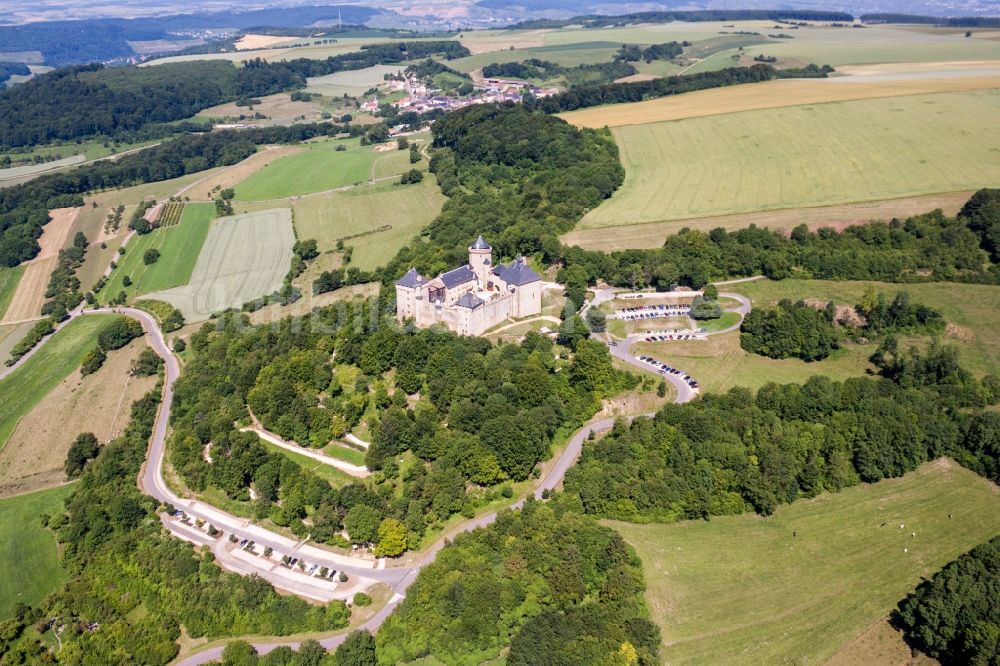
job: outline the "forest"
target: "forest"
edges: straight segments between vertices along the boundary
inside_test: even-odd
[[[71,580],[45,599],[38,608],[21,607],[14,618],[0,624],[0,654],[5,663],[50,663],[53,657],[34,633],[62,626],[58,664],[106,664],[121,663],[166,664],[177,655],[181,624],[189,636],[219,637],[252,633],[274,635],[337,629],[347,626],[350,610],[340,601],[317,607],[293,596],[280,596],[262,579],[223,572],[214,562],[214,555],[193,550],[190,545],[165,534],[159,521],[156,502],[141,493],[135,483],[145,455],[159,403],[160,385],[132,406],[131,421],[119,438],[100,448],[96,459],[85,464],[76,489],[67,501],[65,514],[41,517],[60,542],[61,560]]]
[[[834,280],[873,280],[904,283],[909,282],[948,281],[988,284],[1000,283],[1000,265],[990,259],[1000,224],[1000,197],[997,190],[979,190],[954,219],[939,210],[905,219],[854,226],[839,232],[827,227],[811,232],[803,225],[793,230],[790,237],[780,231],[752,226],[731,232],[717,227],[708,233],[686,229],[667,238],[662,248],[651,250],[629,250],[606,253],[562,246],[548,260],[562,262],[566,269],[591,284],[599,277],[616,286],[632,288],[651,286],[666,290],[673,283],[697,288],[713,280],[762,274],[773,279],[796,278]]]
[[[556,357],[551,339],[532,334],[520,345],[506,344],[495,347],[488,341],[421,329],[400,330],[380,316],[376,300],[330,306],[304,318],[283,320],[278,326],[249,328],[241,315],[229,314],[215,326],[208,323],[187,342],[193,358],[176,387],[169,458],[189,487],[196,491],[216,486],[234,500],[248,502],[251,483],[256,491],[253,514],[320,541],[343,545],[339,533],[345,526],[353,542],[381,546],[381,527],[405,530],[404,543],[417,544],[427,531],[457,512],[468,515],[503,483],[530,478],[537,463],[551,456],[551,447],[597,411],[601,399],[634,385],[637,379],[613,369],[606,347],[586,339],[578,342],[571,360]],[[265,427],[304,446],[322,447],[356,427],[364,416],[373,441],[365,457],[366,466],[377,472],[368,483],[357,482],[340,489],[277,454],[269,454],[252,433],[238,432],[236,423],[248,420],[247,406]],[[355,367],[359,372],[350,385],[338,378]],[[202,454],[210,445],[212,463]]]
[[[783,299],[775,308],[754,308],[741,323],[740,344],[745,351],[779,359],[793,357],[808,361],[816,361],[828,357],[831,352],[840,346],[840,335],[834,326],[832,314],[829,310],[821,311],[800,301],[795,303]]]
[[[304,87],[306,78],[437,55],[452,58],[468,55],[468,50],[456,41],[398,42],[362,46],[360,51],[332,56],[324,60],[299,59],[269,63],[258,58],[245,61],[242,68],[223,60],[167,63],[151,67],[126,67],[106,68],[98,64],[65,67],[36,77],[23,84],[0,92],[0,150],[63,141],[99,137],[125,141],[158,138],[193,129],[185,124],[171,124],[191,117],[202,109],[244,98],[261,96]]]
[[[512,666],[638,664],[649,666],[659,663],[660,629],[649,620],[642,593],[645,587],[639,558],[617,533],[580,514],[577,506],[566,498],[544,503],[529,501],[520,512],[503,511],[491,526],[457,536],[420,574],[402,603],[376,634],[378,664],[396,664],[428,656],[447,665],[476,665],[492,660],[509,644],[506,662]]]
[[[587,514],[636,522],[672,521],[755,511],[768,516],[778,505],[857,484],[899,476],[932,459],[945,455],[994,481],[1000,481],[1000,414],[987,408],[1000,402],[1000,379],[990,376],[978,381],[959,366],[955,349],[934,344],[925,352],[913,350],[885,354],[881,362],[885,378],[853,378],[838,383],[818,374],[801,385],[766,384],[755,394],[738,387],[723,395],[707,395],[688,405],[667,405],[653,418],[618,423],[608,436],[585,445],[579,464],[568,471],[565,491],[580,497]]]
[[[911,646],[936,659],[946,666],[961,664],[993,664],[1000,660],[1000,598],[1000,536],[964,554],[918,585],[916,590],[899,603],[891,618],[892,623],[903,631],[906,640]]]

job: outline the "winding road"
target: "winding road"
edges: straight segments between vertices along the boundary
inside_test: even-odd
[[[200,501],[181,497],[171,490],[163,475],[169,417],[180,367],[154,317],[145,311],[127,306],[89,310],[75,309],[70,318],[91,313],[109,313],[125,315],[140,322],[153,349],[165,362],[162,400],[145,460],[137,483],[143,492],[184,512],[188,520],[201,520],[221,530],[223,534],[214,538],[195,526],[161,513],[161,523],[176,537],[211,549],[220,565],[238,573],[260,575],[277,588],[320,602],[347,598],[377,582],[387,584],[393,591],[391,599],[358,629],[376,631],[403,598],[422,567],[433,561],[448,540],[440,537],[414,564],[388,567],[384,561],[342,555],[314,546],[306,540],[297,541],[273,532]],[[555,460],[549,465],[534,489],[534,497],[540,500],[545,491],[557,489],[581,453],[583,444],[592,434],[612,428],[616,419],[607,418],[592,422],[577,430]],[[349,583],[338,583],[280,565],[280,556],[285,554],[347,574]],[[224,647],[216,645],[178,661],[175,666],[194,666],[220,659]],[[273,559],[247,553],[229,543],[227,535],[254,541],[259,548],[273,548]],[[609,348],[615,356],[648,373],[651,368],[632,357],[629,351],[632,340]],[[696,394],[679,376],[665,375],[677,388],[676,403],[692,400]],[[496,519],[496,511],[465,521],[458,531],[468,531],[489,525]],[[298,648],[296,640],[254,643],[257,653],[264,654],[282,645]],[[319,641],[327,649],[335,648],[345,640],[347,633],[343,631]],[[727,293],[719,295],[741,300],[739,311],[745,316],[751,304],[742,296]],[[524,505],[522,500],[510,505],[515,509]],[[613,299],[613,293],[600,300]]]

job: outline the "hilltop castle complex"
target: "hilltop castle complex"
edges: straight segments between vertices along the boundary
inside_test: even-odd
[[[492,266],[492,247],[481,236],[469,248],[469,263],[428,280],[412,267],[396,284],[396,310],[398,320],[412,319],[421,327],[440,324],[462,335],[479,335],[508,318],[519,318],[541,313],[542,279],[520,258],[507,265]]]

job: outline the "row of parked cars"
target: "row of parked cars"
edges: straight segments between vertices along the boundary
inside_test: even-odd
[[[633,320],[649,319],[662,317],[686,315],[690,314],[690,306],[686,305],[653,305],[624,308],[618,311],[618,318],[628,321]]]
[[[654,334],[646,336],[643,340],[646,342],[653,342],[679,340],[701,340],[705,339],[705,335],[700,335],[696,333],[668,333],[664,334]]]
[[[693,389],[698,389],[699,385],[697,381],[681,370],[669,366],[652,357],[642,356],[638,356],[637,360],[650,364],[658,373],[663,375],[670,374],[678,376]]]

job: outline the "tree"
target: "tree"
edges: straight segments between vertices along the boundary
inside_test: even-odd
[[[373,599],[368,595],[362,592],[359,592],[354,595],[353,600],[353,605],[363,607],[371,605]]]
[[[690,313],[691,317],[697,320],[705,320],[719,318],[722,314],[722,309],[717,301],[708,299],[707,297],[698,296],[692,301]]]
[[[106,359],[106,353],[98,346],[89,352],[82,361],[80,370],[82,376],[86,376],[95,372],[102,367]]]
[[[591,307],[587,312],[586,316],[586,320],[592,331],[597,332],[604,332],[606,329],[606,315],[596,308]]]
[[[399,183],[404,185],[409,184],[415,184],[421,182],[423,179],[423,173],[416,169],[411,169],[401,175]]]
[[[416,144],[411,144],[409,148],[409,160],[410,164],[416,164],[421,160],[421,156],[418,148]]]
[[[375,555],[378,557],[396,557],[402,554],[407,549],[407,534],[405,525],[401,522],[393,518],[386,518],[382,522],[378,529],[378,541],[375,548]]]
[[[316,639],[307,639],[301,643],[295,658],[295,666],[319,666],[324,663],[324,660],[327,655],[327,651]]]
[[[353,543],[360,544],[373,542],[378,537],[380,516],[378,511],[371,507],[363,504],[357,504],[348,511],[344,520],[344,525]]]
[[[110,351],[122,348],[134,339],[143,335],[143,330],[141,324],[136,320],[129,318],[118,318],[105,326],[98,335],[98,344],[101,349],[105,351]]]
[[[718,288],[713,284],[707,284],[703,289],[703,299],[710,301],[714,301],[718,299],[719,295]]]
[[[145,348],[135,360],[131,363],[131,374],[142,377],[156,375],[159,371],[163,364],[163,360],[151,348]]]
[[[222,666],[257,666],[259,658],[257,651],[252,645],[245,641],[239,640],[235,640],[226,644],[222,654]]]
[[[155,248],[150,248],[145,251],[143,255],[143,261],[146,266],[151,265],[155,263],[159,259],[161,255],[159,251]]]
[[[334,653],[334,666],[376,666],[376,642],[373,636],[367,631],[352,631]]]
[[[67,477],[74,478],[80,474],[87,462],[97,457],[100,448],[96,436],[92,433],[86,432],[78,435],[68,451],[64,467]]]

